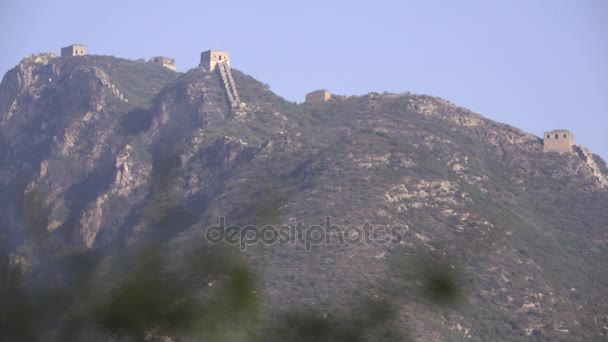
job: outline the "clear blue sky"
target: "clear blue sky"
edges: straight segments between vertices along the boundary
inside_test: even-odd
[[[110,0],[100,1],[68,0],[0,0],[0,71],[3,75],[26,55],[36,52],[55,51],[72,43],[84,43],[91,54],[113,55],[133,59],[162,55],[174,57],[181,72],[197,66],[200,52],[211,48],[230,50],[233,66],[270,85],[272,90],[290,100],[301,102],[307,91],[324,88],[341,95],[363,94],[371,91],[410,92],[438,96],[495,120],[509,124],[540,136],[544,130],[563,128],[573,131],[578,142],[608,160],[608,0],[443,1],[424,0],[414,1],[254,1]]]

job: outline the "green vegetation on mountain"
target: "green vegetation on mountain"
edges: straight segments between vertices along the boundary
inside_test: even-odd
[[[323,104],[294,104],[272,93],[266,85],[235,69],[233,75],[244,107],[230,110],[219,75],[197,68],[182,74],[152,64],[108,57],[90,56],[33,63],[26,60],[6,75],[0,87],[0,240],[2,244],[0,296],[0,339],[61,340],[153,340],[332,341],[471,340],[475,341],[600,340],[606,336],[608,300],[604,289],[608,288],[608,182],[606,163],[595,154],[592,163],[577,154],[543,153],[542,139],[428,95],[375,93],[359,96],[337,96]],[[222,216],[227,225],[287,226],[297,223],[322,226],[329,220],[334,227],[380,227],[400,235],[389,243],[360,242],[323,244],[240,243],[215,245],[206,242],[206,228],[217,225]]]

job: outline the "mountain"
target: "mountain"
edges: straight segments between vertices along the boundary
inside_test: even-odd
[[[296,105],[274,94],[264,84],[233,68],[232,73],[243,105],[235,110],[229,105],[220,75],[199,67],[179,74],[160,65],[105,56],[56,57],[43,54],[29,56],[5,75],[0,86],[0,230],[2,234],[4,283],[0,295],[5,337],[26,336],[31,339],[121,340],[126,335],[148,340],[197,340],[191,325],[179,325],[196,307],[207,313],[197,331],[214,327],[226,340],[324,340],[398,340],[441,341],[602,340],[608,331],[608,170],[604,161],[580,145],[571,153],[544,153],[542,138],[491,120],[441,99],[425,95],[376,93],[359,96],[334,96],[326,103]],[[224,220],[241,239],[214,245],[210,233]],[[201,248],[207,255],[193,265],[197,278],[182,269]],[[160,284],[182,284],[162,286],[166,300],[145,290]],[[135,251],[148,247],[154,252],[140,264]],[[191,291],[188,301],[208,305],[183,307],[182,294]],[[293,233],[298,221],[309,227],[299,236]],[[232,317],[246,307],[252,310],[245,319]],[[334,228],[332,235],[324,235],[326,221]],[[147,319],[135,318],[140,307]],[[162,307],[154,312],[152,302]],[[207,252],[217,247],[222,253]]]

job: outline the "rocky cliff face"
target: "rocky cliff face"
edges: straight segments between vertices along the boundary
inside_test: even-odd
[[[249,77],[234,70],[235,81],[246,107],[236,116],[230,109],[218,75],[197,68],[181,75],[156,65],[105,57],[53,58],[47,54],[28,57],[5,75],[0,87],[0,182],[1,226],[15,260],[28,267],[41,256],[52,258],[74,248],[98,249],[131,243],[149,235],[162,236],[169,249],[180,249],[204,236],[204,230],[221,216],[235,224],[290,224],[292,218],[311,224],[322,224],[328,216],[338,226],[362,225],[367,221],[375,225],[404,228],[398,244],[315,245],[310,252],[305,246],[251,245],[244,253],[256,267],[265,304],[271,313],[292,307],[327,311],[345,309],[361,298],[399,297],[399,323],[421,340],[462,338],[497,339],[543,337],[559,339],[598,338],[603,332],[601,322],[608,306],[603,289],[608,285],[607,234],[608,176],[591,153],[582,146],[573,154],[542,153],[542,139],[512,127],[497,123],[438,98],[406,94],[374,94],[338,98],[321,105],[296,105],[283,100]],[[466,305],[436,311],[417,300],[418,263],[426,252],[439,253],[461,276]]]

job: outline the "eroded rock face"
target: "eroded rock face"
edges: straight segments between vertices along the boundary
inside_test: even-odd
[[[104,214],[102,208],[107,199],[103,191],[96,195],[102,188],[111,186],[110,193],[126,196],[145,183],[151,168],[149,164],[130,161],[130,145],[124,143],[119,118],[124,109],[120,108],[121,94],[108,75],[102,68],[72,59],[57,58],[49,54],[29,56],[15,68],[6,74],[0,88],[0,136],[6,144],[2,146],[4,159],[0,167],[0,176],[2,184],[9,186],[29,179],[34,181],[45,195],[48,214],[48,231],[54,231],[76,222],[88,227],[82,235],[84,244],[91,247],[97,231],[101,227]],[[115,171],[108,162],[113,159],[117,161],[116,182],[112,184],[108,182]],[[81,212],[89,202],[92,208]]]
[[[108,195],[104,194],[96,199],[89,209],[84,211],[79,221],[79,228],[80,238],[82,242],[88,249],[93,247],[98,233],[104,220],[104,206],[108,200]]]
[[[394,271],[391,258],[418,249],[464,255],[468,269],[475,274],[473,303],[499,312],[506,306],[517,318],[523,334],[538,328],[543,314],[551,321],[567,322],[568,317],[557,303],[577,306],[580,302],[552,278],[556,267],[532,251],[548,244],[558,244],[554,249],[567,254],[570,269],[583,265],[575,249],[560,244],[567,240],[602,260],[604,238],[592,216],[600,212],[591,205],[572,207],[593,194],[595,203],[603,203],[608,181],[588,150],[580,146],[575,154],[542,153],[542,139],[509,126],[497,123],[441,99],[405,94],[394,94],[339,97],[315,107],[298,106],[282,100],[254,81],[235,71],[238,90],[246,104],[236,114],[231,111],[217,75],[197,68],[172,80],[142,86],[152,95],[144,99],[140,87],[128,88],[142,66],[129,61],[91,57],[68,60],[44,55],[27,58],[6,75],[0,87],[0,190],[0,199],[1,223],[17,236],[25,231],[26,196],[37,191],[41,213],[35,222],[55,237],[66,237],[63,246],[94,249],[120,241],[128,244],[149,233],[157,233],[174,245],[198,240],[203,226],[223,215],[243,225],[270,221],[287,225],[292,217],[316,224],[329,215],[338,225],[356,225],[366,221],[405,228],[401,241],[393,245],[358,244],[346,246],[315,246],[314,253],[292,246],[252,247],[246,254],[259,264],[260,283],[270,305],[285,306],[294,305],[348,304],[358,292],[381,299],[384,283]],[[434,321],[464,338],[480,336],[473,317],[456,311],[449,319],[421,307],[425,318],[413,323],[421,336],[442,337],[427,324]],[[575,324],[560,323],[560,329],[575,329]],[[584,302],[602,303],[601,297]],[[145,75],[162,80],[161,74]],[[412,309],[405,303],[404,315]]]
[[[137,162],[131,156],[132,148],[128,144],[120,150],[116,156],[115,171],[116,175],[112,189],[112,192],[124,197],[129,196],[134,190],[143,186],[146,182],[152,170],[151,165]]]

